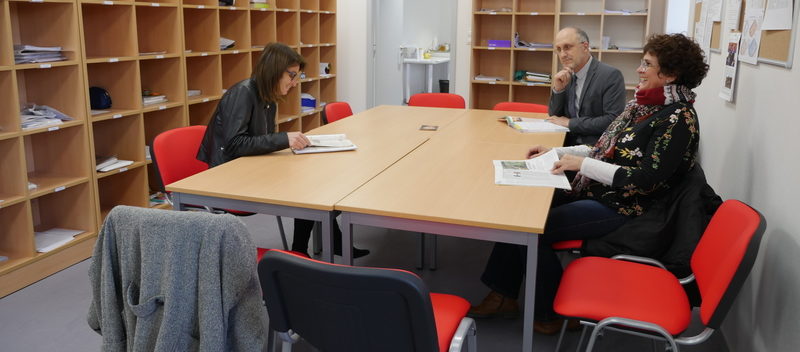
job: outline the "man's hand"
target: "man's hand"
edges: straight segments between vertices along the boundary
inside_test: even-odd
[[[550,116],[544,120],[547,121],[557,125],[569,128],[569,119],[568,117],[560,116]]]
[[[565,67],[555,75],[552,81],[552,87],[555,91],[560,92],[564,91],[571,81],[573,73],[573,69],[569,67]]]
[[[584,157],[566,154],[558,161],[553,164],[554,166],[550,173],[555,174],[559,174],[565,171],[580,171],[583,160],[586,158]]]
[[[300,132],[287,132],[290,148],[293,150],[299,150],[304,148],[311,144],[305,135]]]
[[[530,159],[536,157],[537,157],[551,150],[552,148],[539,145],[538,145],[531,147],[527,153],[526,159]]]

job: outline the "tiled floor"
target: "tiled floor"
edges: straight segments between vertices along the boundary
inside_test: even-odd
[[[90,262],[86,260],[0,300],[0,351],[100,351],[101,337],[91,330],[86,323],[86,315],[91,297],[87,272]],[[478,280],[491,248],[491,243],[440,236],[438,250],[438,270],[421,272],[415,269],[417,245],[417,235],[407,232],[366,227],[355,227],[355,245],[373,251],[369,256],[356,260],[357,265],[401,268],[418,272],[433,292],[458,294],[476,304],[488,291]],[[479,351],[519,351],[521,346],[522,320],[489,319],[477,321]],[[663,344],[656,349],[650,340],[609,332],[601,339],[595,351],[664,351]],[[274,217],[257,215],[244,218],[257,246],[269,248],[281,248]],[[722,335],[718,331],[710,340],[699,346],[685,347],[681,351],[727,351]],[[542,336],[536,334],[534,342],[536,351],[554,351],[556,337]],[[580,332],[567,333],[565,351],[574,351]],[[292,219],[284,219],[287,233],[291,234]],[[301,343],[294,351],[312,351]]]

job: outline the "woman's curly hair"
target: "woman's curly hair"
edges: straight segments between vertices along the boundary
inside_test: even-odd
[[[643,50],[645,52],[656,57],[662,74],[674,76],[676,77],[674,84],[683,85],[691,89],[697,87],[706,76],[709,66],[704,61],[704,55],[702,50],[694,40],[682,34],[655,34],[650,36]]]

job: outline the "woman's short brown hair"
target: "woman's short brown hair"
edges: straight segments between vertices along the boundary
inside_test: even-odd
[[[704,61],[704,55],[702,50],[694,40],[682,34],[653,34],[648,40],[642,51],[656,57],[660,68],[660,73],[677,77],[673,84],[683,85],[691,89],[697,87],[706,76],[709,67]]]
[[[261,98],[266,102],[276,102],[283,99],[278,92],[278,84],[284,73],[290,66],[299,65],[301,71],[304,69],[305,61],[302,56],[292,49],[284,44],[280,43],[269,43],[264,49],[251,77],[255,81]]]

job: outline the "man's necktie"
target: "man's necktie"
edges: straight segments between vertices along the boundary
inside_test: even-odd
[[[573,118],[579,116],[576,108],[577,94],[577,76],[573,73],[568,90],[568,109],[567,109],[570,118]]]

